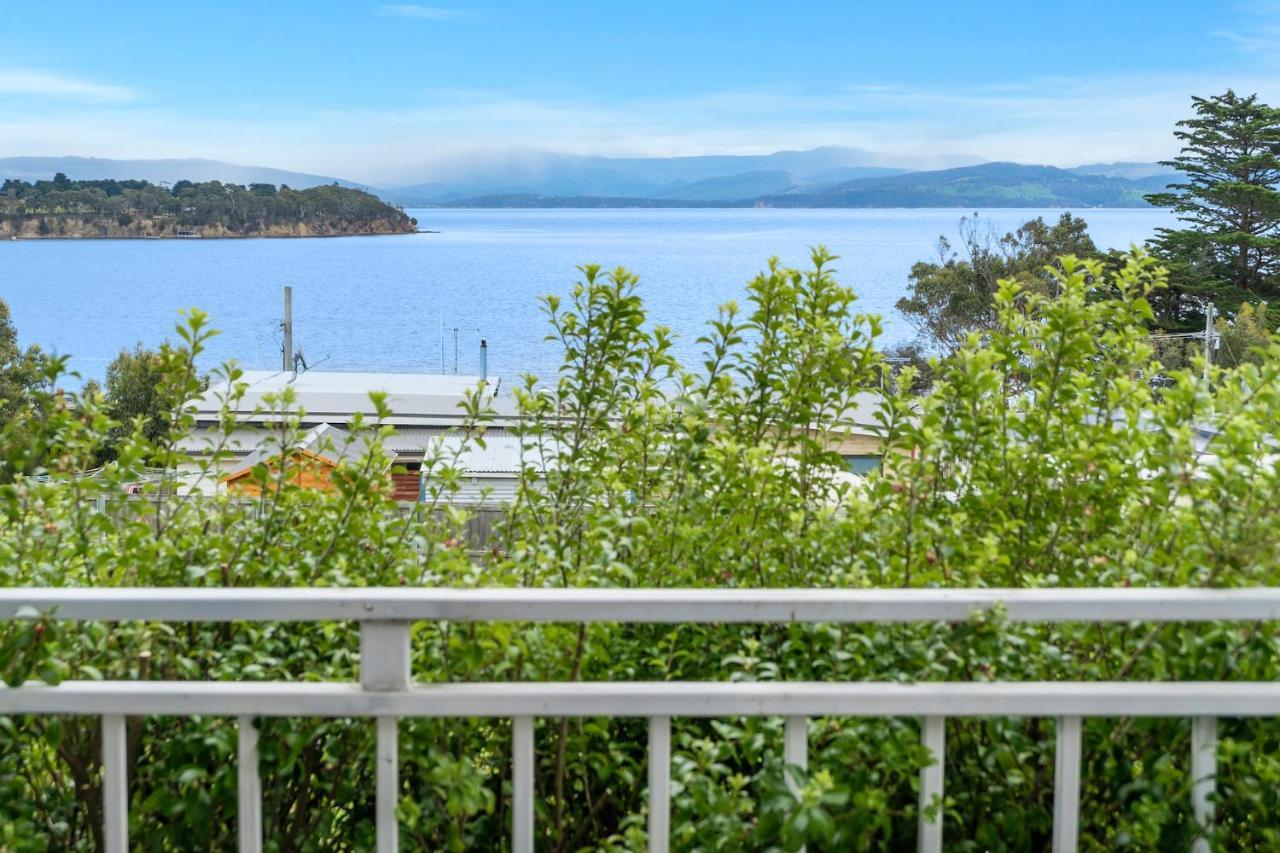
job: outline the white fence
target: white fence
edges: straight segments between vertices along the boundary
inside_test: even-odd
[[[784,753],[787,764],[807,766],[807,718],[818,716],[916,716],[935,762],[920,772],[920,850],[942,850],[941,800],[944,786],[944,721],[946,717],[1028,716],[1057,718],[1053,845],[1060,852],[1077,845],[1082,717],[1148,716],[1192,718],[1193,813],[1202,828],[1209,825],[1216,767],[1217,717],[1280,716],[1280,684],[1252,682],[725,683],[709,682],[463,684],[413,685],[410,670],[410,624],[415,621],[624,622],[639,623],[830,623],[966,621],[973,613],[1001,606],[1008,620],[1040,622],[1186,622],[1280,620],[1280,589],[833,590],[263,589],[0,589],[0,619],[16,619],[33,609],[65,619],[191,622],[263,621],[359,621],[362,630],[360,683],[68,681],[54,687],[36,683],[0,691],[0,714],[85,714],[102,716],[104,829],[108,852],[127,851],[126,715],[219,715],[239,717],[238,784],[240,849],[259,852],[262,845],[261,798],[255,716],[374,717],[377,722],[376,814],[379,852],[398,850],[396,809],[398,790],[398,717],[509,717],[513,719],[512,849],[525,853],[534,847],[534,722],[535,717],[620,716],[649,718],[649,850],[666,851],[670,824],[670,723],[671,717],[784,716]]]

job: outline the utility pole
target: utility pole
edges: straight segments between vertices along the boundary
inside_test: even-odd
[[[1204,354],[1203,379],[1206,386],[1209,385],[1214,339],[1215,304],[1210,300],[1206,307],[1206,323],[1204,335]]]
[[[284,295],[283,351],[283,370],[287,372],[293,370],[293,344],[292,335],[293,331],[292,318],[292,286],[284,286]]]

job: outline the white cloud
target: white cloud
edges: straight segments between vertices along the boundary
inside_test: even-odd
[[[1211,35],[1227,40],[1240,52],[1273,68],[1277,66],[1277,53],[1280,49],[1280,2],[1261,0],[1242,4],[1240,10],[1244,18],[1242,28],[1214,31]]]
[[[34,96],[111,102],[132,100],[140,94],[135,90],[127,87],[96,82],[38,70],[17,68],[0,68],[0,95]]]
[[[431,20],[442,20],[460,17],[463,13],[459,10],[447,8],[427,6],[412,4],[394,4],[379,6],[378,15]]]
[[[1280,28],[1272,26],[1266,26],[1257,29],[1248,34],[1231,31],[1215,31],[1213,35],[1227,40],[1243,51],[1251,53],[1271,54],[1280,48]]]
[[[1072,165],[1095,161],[1164,159],[1177,151],[1172,124],[1190,113],[1190,95],[1213,95],[1229,87],[1280,102],[1280,79],[1264,74],[1206,73],[1041,79],[1028,77],[1015,85],[979,87],[907,87],[857,79],[822,90],[769,89],[708,92],[686,96],[619,99],[520,98],[501,91],[439,90],[421,93],[411,105],[378,109],[335,107],[324,111],[263,103],[220,114],[200,114],[151,102],[88,105],[62,100],[0,123],[0,155],[57,153],[107,157],[203,157],[333,175],[377,185],[415,182],[485,154],[524,148],[609,156],[665,156],[716,153],[753,154],[839,144],[874,152],[870,163],[931,168],[979,159]]]

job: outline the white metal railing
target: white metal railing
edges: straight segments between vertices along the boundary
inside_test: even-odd
[[[914,716],[922,719],[921,738],[936,760],[920,772],[919,848],[923,851],[941,850],[946,717],[1036,716],[1057,718],[1053,847],[1057,851],[1075,850],[1078,832],[1082,718],[1114,716],[1191,717],[1192,810],[1201,828],[1209,828],[1216,771],[1217,717],[1280,716],[1280,684],[1257,682],[950,682],[944,683],[696,682],[458,683],[414,686],[410,671],[410,625],[415,621],[704,623],[889,622],[962,621],[999,605],[1008,620],[1043,622],[1190,622],[1280,620],[1280,589],[827,590],[409,589],[398,588],[290,589],[0,589],[0,620],[24,618],[34,611],[65,619],[173,621],[359,621],[361,629],[360,682],[73,681],[0,689],[0,714],[85,714],[101,716],[105,839],[108,852],[127,850],[126,715],[205,715],[238,716],[238,793],[240,850],[258,852],[263,844],[256,716],[372,717],[376,719],[376,814],[379,851],[398,850],[398,717],[513,718],[513,850],[534,850],[534,721],[535,717],[616,716],[649,717],[648,847],[665,852],[670,828],[670,721],[672,717],[784,716],[784,758],[792,766],[807,767],[807,719],[816,716]],[[1209,850],[1202,832],[1196,849]]]

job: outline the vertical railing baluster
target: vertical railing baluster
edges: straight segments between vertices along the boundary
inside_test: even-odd
[[[1054,818],[1052,850],[1056,853],[1066,853],[1077,850],[1078,840],[1082,733],[1081,718],[1077,716],[1064,716],[1057,719],[1057,739],[1055,759]]]
[[[652,716],[649,721],[648,778],[649,783],[648,800],[648,850],[652,853],[665,853],[669,848],[670,824],[670,785],[671,745],[670,716]]]
[[[104,846],[107,853],[125,853],[128,849],[128,793],[126,729],[124,716],[119,714],[107,714],[102,717],[102,779]]]
[[[534,853],[534,733],[533,718],[529,716],[518,716],[513,719],[513,799],[512,822],[512,853]]]
[[[784,733],[784,763],[790,767],[795,767],[807,774],[808,766],[808,747],[807,718],[803,716],[789,716],[785,718]],[[792,795],[798,798],[801,792],[800,786],[788,770],[784,769],[786,784]],[[804,853],[806,847],[800,847],[798,853]]]
[[[365,690],[381,692],[408,690],[411,684],[410,623],[394,621],[369,621],[360,624],[360,684]],[[399,797],[398,762],[398,729],[396,717],[380,717],[376,718],[376,806],[375,810],[378,853],[395,853],[399,850],[397,808]]]
[[[934,760],[920,769],[920,779],[918,834],[918,850],[922,853],[941,853],[943,836],[943,817],[942,800],[944,793],[945,717],[929,716],[924,718],[922,726],[922,742]],[[927,816],[928,809],[937,802],[937,809],[932,819]]]
[[[784,761],[786,765],[793,766],[807,772],[808,766],[808,749],[807,718],[803,716],[789,716],[785,718],[784,741]],[[794,796],[799,796],[799,787],[789,773],[785,778],[789,789]]]
[[[376,720],[376,820],[378,853],[395,853],[399,850],[397,808],[399,796],[398,763],[398,722],[395,716],[378,716]]]
[[[245,715],[238,718],[237,792],[238,796],[238,833],[240,853],[260,853],[262,846],[262,800],[258,746],[259,734],[252,716]]]
[[[1193,813],[1200,832],[1193,844],[1193,853],[1209,853],[1211,848],[1208,838],[1214,815],[1214,806],[1211,800],[1216,787],[1218,722],[1216,717],[1196,717],[1192,719],[1191,740],[1191,768]]]

